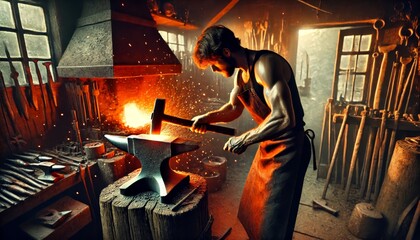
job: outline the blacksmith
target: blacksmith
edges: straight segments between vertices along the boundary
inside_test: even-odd
[[[258,126],[238,136],[232,137],[225,143],[224,150],[237,154],[244,153],[249,145],[259,143],[259,148],[254,159],[245,184],[237,216],[251,239],[292,239],[304,178],[311,157],[310,144],[304,130],[304,114],[292,69],[288,62],[280,55],[271,51],[264,50],[256,51],[245,48],[240,45],[240,39],[236,37],[232,31],[224,26],[219,25],[206,28],[198,39],[192,56],[197,67],[204,69],[210,66],[213,71],[221,74],[226,77],[231,77],[238,68],[237,74],[234,78],[234,86],[230,96],[230,101],[219,109],[194,117],[192,131],[200,133],[207,132],[204,124],[234,121],[239,117],[245,108],[249,111]]]

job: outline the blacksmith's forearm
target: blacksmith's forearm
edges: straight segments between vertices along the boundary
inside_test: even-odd
[[[282,117],[284,118],[271,118],[266,122],[261,124],[257,127],[243,134],[244,139],[244,143],[248,146],[257,143],[275,138],[281,135],[294,126],[294,123],[291,123],[289,118]]]
[[[214,111],[211,111],[206,114],[207,121],[210,123],[225,122],[230,122],[236,119],[241,115],[242,111],[243,108],[236,108],[234,109],[232,105],[229,103],[227,103],[219,109]]]

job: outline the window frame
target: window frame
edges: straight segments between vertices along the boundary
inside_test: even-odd
[[[176,32],[165,30],[159,30],[159,32],[162,37],[174,53],[176,55],[179,57],[183,55],[181,54],[184,54],[186,50],[186,40],[185,35]],[[169,35],[174,33],[176,41],[175,42],[171,41],[170,42]],[[183,43],[180,43],[179,39],[181,35],[184,41]],[[170,46],[174,46],[172,45],[176,45],[176,50],[175,50]],[[182,46],[184,50],[182,51],[180,50],[180,46]]]
[[[368,100],[368,95],[370,80],[371,82],[370,76],[372,60],[372,56],[374,49],[374,43],[376,36],[375,32],[371,28],[365,27],[359,27],[355,28],[345,29],[339,31],[339,35],[336,55],[336,59],[334,76],[332,90],[332,98],[337,102],[343,101],[350,104],[355,104],[359,103],[366,104]],[[346,99],[347,96],[342,99],[341,100],[339,95],[338,97],[339,91],[340,76],[343,76],[348,79],[352,80],[352,88],[354,92],[354,84],[357,77],[364,77],[363,89],[361,93],[361,100],[354,100],[354,96],[352,91],[350,91],[350,99]],[[371,35],[370,40],[371,38],[370,44],[368,49],[364,51],[360,50],[360,44],[358,50],[344,51],[344,41],[345,37],[352,37],[359,36],[361,41],[362,37],[367,35]],[[345,69],[342,69],[342,57],[347,56],[350,58],[354,57],[356,59],[356,63],[355,67],[357,70],[357,63],[360,55],[367,55],[367,66],[365,71],[345,71]]]
[[[50,22],[49,21],[49,14],[47,6],[47,2],[43,1],[19,0],[2,0],[10,3],[13,21],[15,25],[15,28],[11,28],[3,26],[0,26],[0,32],[10,32],[16,34],[18,46],[20,53],[20,57],[10,56],[10,60],[6,57],[0,56],[0,62],[5,62],[9,66],[9,60],[11,61],[14,67],[19,73],[19,84],[25,86],[29,85],[28,75],[25,70],[28,67],[30,67],[31,76],[33,80],[33,85],[40,85],[36,73],[35,64],[32,60],[38,60],[38,66],[40,70],[43,84],[48,82],[48,75],[46,69],[42,64],[44,62],[53,62],[49,69],[53,80],[56,81],[56,75],[54,65],[54,52],[53,45]],[[45,22],[46,30],[45,32],[23,29],[19,9],[19,4],[25,4],[37,7],[41,7],[43,11]],[[29,57],[24,35],[27,34],[38,36],[46,36],[47,39],[50,56],[49,58],[41,57]],[[10,69],[5,70],[2,71],[6,87],[14,86],[13,80],[9,78]],[[23,69],[16,66],[16,62],[20,63]]]

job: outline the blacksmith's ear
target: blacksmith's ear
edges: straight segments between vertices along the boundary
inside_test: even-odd
[[[226,48],[223,48],[223,55],[226,57],[230,57],[231,56],[231,52],[230,49]]]

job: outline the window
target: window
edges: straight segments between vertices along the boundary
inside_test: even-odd
[[[183,35],[165,31],[159,31],[159,32],[162,37],[168,44],[171,49],[178,57],[182,56],[183,53],[185,53],[185,40]]]
[[[39,1],[19,0],[0,0],[0,67],[6,86],[14,86],[13,80],[10,76],[13,68],[18,72],[18,80],[20,85],[28,85],[29,73],[33,80],[34,84],[39,84],[38,78],[36,72],[36,61],[41,74],[42,82],[48,82],[47,65],[50,72],[53,70],[52,66],[43,63],[52,62],[51,43],[48,31],[48,25],[46,21],[46,12],[45,8]],[[29,71],[25,71],[29,66]],[[5,53],[7,49],[9,54]],[[56,74],[50,74],[54,77]]]
[[[372,40],[372,30],[363,28],[359,29],[353,29],[341,30],[339,38],[336,67],[334,79],[334,94],[335,100],[340,102],[342,101],[350,103],[366,103],[367,99],[369,79],[369,69],[368,69],[373,41]]]

